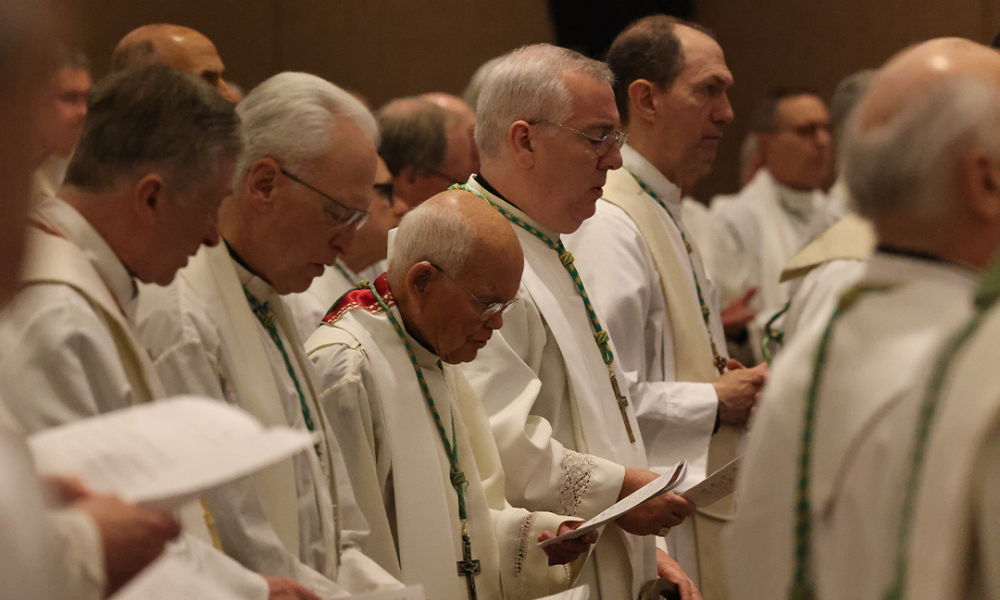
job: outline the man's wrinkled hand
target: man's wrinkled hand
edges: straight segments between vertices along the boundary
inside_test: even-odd
[[[589,551],[590,546],[597,542],[598,536],[597,531],[591,531],[578,538],[555,543],[542,548],[548,557],[549,566],[567,564],[575,560],[581,555]],[[537,538],[539,543],[557,536],[566,534],[582,525],[584,521],[566,521],[559,526],[557,534],[545,531]]]
[[[714,387],[719,400],[719,417],[722,422],[730,425],[741,426],[745,424],[749,418],[752,410],[759,399],[766,380],[768,365],[764,363],[748,369],[735,360],[730,359],[727,364],[728,371],[713,382]]]
[[[702,600],[702,596],[695,585],[675,560],[662,550],[657,548],[657,571],[658,577],[669,580],[678,585],[682,600]]]
[[[749,322],[753,320],[756,316],[756,312],[749,306],[750,300],[760,291],[758,287],[754,286],[749,288],[739,297],[730,302],[720,313],[720,319],[723,325],[724,333],[728,336],[734,336],[745,330]]]
[[[78,499],[70,505],[88,514],[96,523],[101,536],[107,574],[107,594],[114,592],[163,553],[165,544],[179,535],[180,526],[169,513],[129,503],[115,497],[93,494],[89,494]]]
[[[624,530],[635,535],[651,535],[659,533],[662,529],[678,525],[695,512],[696,508],[693,503],[672,492],[667,492],[642,503],[614,521]],[[659,476],[655,473],[647,470],[627,468],[619,500],[632,493]]]
[[[268,600],[322,600],[315,593],[293,580],[280,577],[264,577],[268,584],[269,590]]]

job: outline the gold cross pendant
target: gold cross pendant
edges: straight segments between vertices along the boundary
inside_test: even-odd
[[[462,531],[463,560],[457,562],[459,576],[464,576],[467,580],[469,600],[477,600],[477,596],[474,577],[480,575],[481,571],[480,560],[472,560],[471,551],[471,542],[467,530],[467,524],[463,520]]]
[[[628,407],[628,400],[621,392],[616,376],[612,368],[609,365],[609,376],[618,407],[631,444],[636,442],[628,415],[627,409]]]

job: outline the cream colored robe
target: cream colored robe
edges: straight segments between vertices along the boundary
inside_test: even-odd
[[[400,550],[386,552],[384,567],[408,584],[421,584],[428,599],[467,600],[467,580],[456,573],[456,562],[462,558],[461,533],[457,496],[449,480],[450,464],[408,355],[393,326],[368,289],[352,292],[334,307],[325,324],[306,342],[307,349],[322,378],[321,405],[330,420],[350,429],[352,436],[342,436],[349,470],[358,493],[369,523]],[[504,500],[504,476],[485,410],[458,368],[443,363],[411,337],[407,336],[449,436],[454,421],[460,466],[469,484],[465,492],[473,558],[482,561],[482,574],[475,578],[478,597],[487,600],[533,598],[568,589],[572,574],[566,566],[548,567],[547,556],[535,542],[542,531],[556,531],[566,517],[514,508]],[[375,283],[399,323],[403,322],[383,277]]]
[[[598,203],[597,214],[566,239],[590,294],[603,309],[635,402],[649,463],[655,470],[665,470],[684,458],[690,462],[685,488],[701,482],[708,473],[733,459],[743,429],[723,426],[718,436],[712,437],[718,410],[718,398],[711,383],[719,377],[698,296],[695,277],[709,311],[711,334],[721,358],[728,358],[715,288],[704,269],[698,247],[686,229],[684,235],[695,251],[690,261],[680,228],[654,198],[644,191],[627,169],[635,173],[665,202],[682,228],[680,190],[634,149],[626,145],[622,150],[625,168],[609,172],[603,199]],[[717,504],[673,530],[667,539],[669,551],[699,587],[706,600],[725,599],[724,565],[719,546],[720,529],[731,512],[731,502]],[[713,463],[709,467],[709,447],[714,439]]]
[[[30,432],[160,398],[165,395],[144,348],[138,340],[134,325],[136,284],[114,252],[86,220],[70,206],[52,196],[41,200],[33,217],[54,235],[34,229],[29,233],[28,255],[23,274],[24,289],[4,311],[0,323],[0,379],[6,404],[25,429]],[[200,571],[231,589],[235,594],[248,598],[267,598],[267,584],[259,575],[252,573],[207,545],[210,538],[201,506],[193,503],[181,511],[181,520],[188,534],[182,537],[178,549]]]
[[[627,415],[636,439],[630,443],[583,303],[572,280],[554,251],[528,232],[514,226],[526,259],[520,292],[521,300],[504,315],[504,325],[474,360],[461,367],[488,412],[505,473],[507,498],[514,506],[589,519],[617,501],[626,467],[646,468],[648,463],[631,399]],[[589,572],[586,568],[582,577],[603,600],[635,598],[642,583],[656,578],[654,539],[627,534],[615,524],[608,524],[595,547]],[[473,177],[471,187],[532,224],[531,218],[485,189]],[[619,382],[626,382],[618,362],[614,363]]]
[[[292,318],[297,322],[302,339],[306,340],[315,331],[330,308],[342,295],[353,288],[361,280],[373,281],[386,270],[386,261],[379,261],[356,275],[339,258],[335,266],[327,266],[323,274],[313,280],[306,292],[285,295],[285,301],[292,313]]]
[[[1000,436],[1000,382],[997,346],[1000,341],[1000,305],[995,304],[986,310],[981,324],[950,361],[928,441],[911,531],[905,596],[906,600],[1000,599]],[[996,285],[995,267],[989,279]]]
[[[158,370],[171,391],[200,394],[225,400],[245,409],[267,425],[278,424],[304,429],[305,423],[297,392],[280,351],[251,310],[243,288],[270,305],[278,329],[316,425],[316,436],[323,458],[321,463],[312,449],[254,475],[241,490],[230,488],[230,495],[207,497],[210,505],[245,497],[243,510],[218,527],[226,551],[263,573],[292,577],[327,596],[395,588],[401,585],[361,552],[360,545],[365,543],[367,526],[355,503],[338,444],[316,406],[312,371],[299,335],[280,296],[266,283],[233,261],[224,243],[212,248],[203,247],[168,288],[149,287],[143,290],[140,321],[143,337],[153,354]]]
[[[882,600],[895,557],[896,535],[916,416],[925,385],[937,353],[949,337],[972,314],[971,295],[978,277],[966,269],[942,262],[878,253],[870,260],[860,285],[892,285],[889,292],[864,294],[834,326],[819,393],[810,474],[813,533],[811,569],[818,599]],[[728,533],[727,553],[732,597],[738,600],[786,598],[793,573],[795,506],[803,411],[819,340],[827,322],[802,331],[774,362],[769,382],[750,429],[750,439],[737,492],[737,513]]]

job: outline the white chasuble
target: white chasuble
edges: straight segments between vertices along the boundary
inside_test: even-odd
[[[936,356],[948,339],[970,316],[976,275],[960,267],[929,259],[877,252],[869,261],[864,277],[847,293],[842,316],[802,331],[775,360],[769,382],[750,429],[750,439],[737,492],[737,513],[728,533],[727,554],[732,597],[742,600],[786,597],[795,573],[807,573],[818,598],[882,599],[892,573],[901,506],[918,410]],[[830,337],[817,388],[807,486],[811,527],[810,558],[796,565],[796,510],[805,408],[814,377],[819,341],[829,327]]]
[[[751,331],[754,351],[759,352],[759,341],[764,325],[789,299],[789,284],[780,282],[781,273],[787,262],[800,250],[837,221],[837,217],[829,205],[826,196],[820,191],[799,191],[780,185],[766,169],[761,169],[750,183],[730,199],[714,201],[711,210],[732,235],[738,250],[735,256],[719,258],[746,262],[747,286],[759,286],[759,291],[750,304],[759,314]]]
[[[306,346],[323,380],[320,404],[330,421],[338,421],[340,427],[353,422],[353,445],[360,456],[352,456],[344,443],[353,482],[372,491],[358,493],[374,534],[383,532],[398,551],[389,551],[387,571],[398,571],[404,584],[421,584],[428,599],[467,600],[469,584],[456,568],[463,555],[458,497],[450,479],[451,464],[408,353],[395,328],[370,290],[360,289],[341,298]],[[564,566],[549,567],[545,553],[537,547],[537,538],[543,530],[556,531],[565,517],[513,508],[504,500],[504,477],[485,410],[459,370],[444,363],[407,334],[407,339],[423,375],[450,444],[457,446],[459,468],[466,479],[465,496],[472,559],[480,561],[481,574],[473,578],[478,597],[492,600],[533,598],[564,590],[570,585],[572,572]],[[373,284],[399,324],[403,322],[383,276]]]
[[[743,429],[725,426],[713,437],[719,401],[711,383],[721,375],[715,361],[728,359],[716,291],[706,274],[694,239],[682,228],[680,191],[638,152],[626,145],[623,149],[624,168],[610,172],[596,214],[566,239],[590,295],[602,307],[634,400],[649,462],[653,470],[668,469],[681,459],[690,461],[685,486],[698,484],[707,474],[733,459]],[[725,598],[724,568],[719,543],[721,528],[732,511],[731,502],[715,505],[673,530],[667,540],[670,552],[708,600]],[[712,464],[709,468],[709,448],[713,441]],[[707,325],[702,306],[709,312]]]
[[[170,286],[143,288],[140,318],[142,333],[168,388],[174,393],[196,393],[228,401],[255,415],[265,425],[284,425],[306,430],[310,419],[317,446],[269,468],[208,499],[210,505],[230,503],[242,498],[241,510],[219,527],[224,548],[250,567],[269,574],[292,577],[324,595],[340,595],[400,586],[356,547],[364,543],[368,529],[352,495],[339,448],[316,405],[312,371],[297,330],[280,296],[266,283],[235,262],[224,243],[212,248],[203,247]],[[271,329],[264,326],[250,307],[250,297],[264,306]]]
[[[977,323],[965,325],[973,331],[955,353],[947,352],[938,357],[937,369],[943,369],[943,384],[934,396],[937,406],[931,424],[918,486],[914,491],[914,514],[907,526],[910,536],[909,545],[903,549],[907,565],[903,591],[906,600],[1000,599],[1000,431],[1000,355],[996,350],[1000,341],[1000,304],[996,303],[999,276],[995,264],[977,298],[983,312]]]
[[[617,501],[626,467],[647,468],[644,446],[627,387],[622,385],[628,404],[625,414],[636,441],[630,440],[609,379],[609,371],[598,348],[588,314],[577,287],[555,251],[526,230],[512,224],[526,256],[520,291],[521,301],[504,314],[504,325],[474,360],[462,366],[463,372],[478,394],[488,412],[505,473],[507,498],[514,506],[589,519]],[[593,570],[584,572],[583,579],[600,580],[592,589],[605,600],[635,598],[642,584],[656,577],[654,540],[628,534],[614,524],[607,525],[592,554]],[[510,213],[542,230],[530,217],[483,187],[472,177],[468,185]],[[614,366],[618,382],[627,381],[616,360]],[[553,241],[559,235],[548,232]]]
[[[23,291],[4,309],[0,323],[0,378],[5,402],[26,431],[32,432],[165,397],[164,392],[147,353],[135,332],[136,288],[133,279],[106,241],[76,210],[54,196],[39,200],[32,215],[33,227],[29,232],[28,255],[22,275]],[[212,538],[201,505],[193,503],[180,510],[179,518],[186,532],[174,546],[196,567],[243,598],[266,598],[267,582],[210,547]]]

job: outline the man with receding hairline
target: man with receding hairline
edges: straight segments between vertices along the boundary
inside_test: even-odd
[[[223,78],[225,67],[214,44],[206,36],[191,28],[169,24],[153,24],[140,27],[128,33],[119,41],[112,55],[112,69],[116,71],[156,63],[161,63],[190,73],[205,80],[229,101],[236,105],[240,100],[240,94]]]
[[[736,599],[821,598],[995,598],[1000,586],[996,517],[1000,485],[996,443],[979,446],[973,429],[996,441],[998,423],[985,415],[981,385],[971,374],[952,383],[963,393],[938,399],[934,363],[973,314],[973,294],[1000,244],[1000,53],[968,40],[945,37],[908,48],[889,60],[876,74],[850,122],[842,146],[842,172],[860,214],[873,222],[880,242],[859,281],[841,295],[832,316],[801,331],[782,351],[752,426],[738,493],[738,509],[726,544],[732,593]],[[910,521],[918,480],[913,479],[929,446],[927,432],[942,410],[970,426],[934,443],[935,451],[946,453],[921,483],[933,509],[918,522]],[[995,280],[987,293],[980,301],[995,297]],[[981,541],[969,532],[984,532]]]
[[[603,309],[634,399],[649,462],[655,468],[666,468],[684,458],[689,461],[688,484],[693,485],[735,457],[736,445],[765,379],[766,366],[750,370],[728,357],[717,295],[681,213],[682,190],[710,171],[724,126],[734,117],[726,92],[733,82],[721,48],[707,31],[663,14],[640,19],[617,36],[606,59],[615,75],[615,99],[630,139],[622,149],[623,169],[611,171],[595,216],[566,238],[590,293]],[[705,599],[725,598],[722,558],[718,546],[719,531],[731,508],[721,501],[673,531],[667,539],[671,554],[699,585]]]
[[[468,600],[475,588],[475,597],[490,600],[536,597],[565,590],[584,561],[574,561],[598,536],[538,548],[537,541],[571,530],[580,520],[512,507],[504,500],[503,471],[480,400],[455,365],[472,360],[503,321],[503,312],[515,302],[524,260],[516,236],[502,217],[470,193],[450,190],[433,197],[405,217],[398,228],[388,272],[366,286],[360,285],[337,301],[305,346],[322,378],[321,404],[331,418],[352,423],[353,437],[342,439],[354,487],[373,531],[391,537],[396,553],[376,558],[406,584],[421,584],[428,599]],[[480,562],[480,573],[469,578],[454,566],[468,560]],[[456,483],[459,472],[467,484]],[[445,438],[436,423],[444,424]]]

